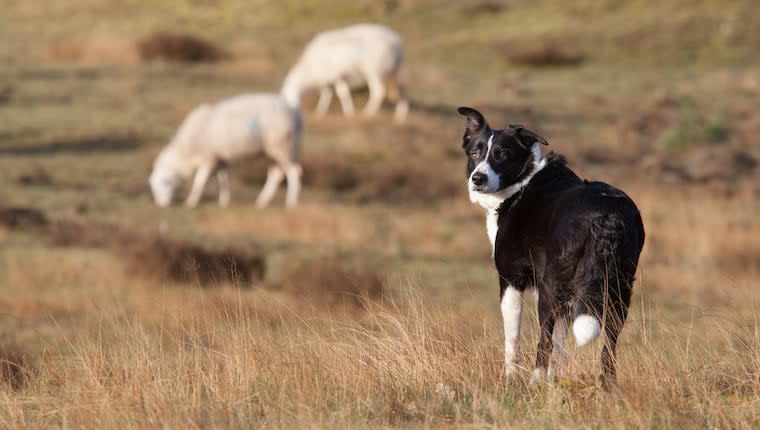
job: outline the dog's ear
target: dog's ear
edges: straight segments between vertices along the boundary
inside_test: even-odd
[[[489,127],[485,119],[481,113],[474,109],[469,107],[458,107],[457,112],[466,117],[465,132],[464,138],[466,142],[470,138],[476,133],[485,127]]]
[[[524,147],[529,148],[535,143],[539,143],[544,145],[548,145],[548,141],[544,137],[540,135],[536,132],[527,128],[520,124],[509,124],[509,126],[513,131],[515,135]]]

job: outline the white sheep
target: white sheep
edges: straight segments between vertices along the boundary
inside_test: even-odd
[[[177,188],[195,173],[191,190],[186,201],[187,206],[194,207],[198,204],[204,187],[210,175],[216,171],[219,184],[219,204],[224,207],[229,204],[230,194],[227,164],[263,151],[275,164],[269,168],[266,182],[257,199],[257,206],[264,207],[271,201],[282,178],[287,178],[286,206],[293,207],[297,204],[300,187],[301,168],[298,162],[302,129],[301,113],[297,106],[289,104],[281,95],[260,93],[237,96],[212,105],[202,105],[194,109],[186,118],[170,142],[156,158],[149,182],[155,202],[162,207],[170,204]]]
[[[320,90],[320,95],[316,110],[318,116],[325,116],[332,98],[331,86],[333,86],[346,116],[350,116],[355,113],[350,92],[350,87],[366,84],[369,91],[369,99],[364,109],[364,115],[371,116],[377,113],[388,91],[390,98],[396,98],[394,120],[400,122],[406,118],[409,108],[408,103],[404,98],[399,75],[404,61],[403,42],[397,33],[386,27],[374,24],[358,24],[347,27],[323,32],[316,35],[306,46],[299,60],[291,69],[285,79],[281,92],[292,104],[299,104],[302,95],[308,91]]]

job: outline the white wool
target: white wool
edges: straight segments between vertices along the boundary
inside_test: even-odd
[[[325,31],[316,35],[306,46],[299,60],[291,69],[285,79],[281,92],[290,103],[298,105],[303,94],[310,91],[329,90],[321,92],[321,97],[328,100],[320,100],[319,109],[325,111],[329,105],[330,87],[334,86],[343,106],[344,114],[349,115],[354,113],[348,87],[368,84],[370,92],[370,98],[364,112],[369,115],[374,114],[385,96],[385,84],[389,83],[400,90],[400,74],[404,60],[403,42],[397,33],[386,27],[374,24],[358,24],[343,28]],[[400,94],[396,109],[396,119],[403,120],[409,105]]]
[[[279,165],[285,172],[299,170],[298,163],[302,125],[300,110],[290,105],[279,94],[259,93],[237,96],[212,105],[202,105],[192,111],[186,118],[170,142],[161,152],[155,161],[150,180],[152,190],[158,204],[165,206],[170,202],[174,190],[195,173],[196,179],[187,204],[191,206],[196,204],[208,176],[217,167],[219,162],[230,163],[262,151]],[[289,191],[290,203],[295,204],[297,190]],[[161,194],[168,194],[168,201],[159,199]]]

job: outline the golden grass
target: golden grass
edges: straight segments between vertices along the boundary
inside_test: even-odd
[[[381,6],[340,2],[170,2],[158,9],[149,1],[64,0],[50,5],[19,1],[7,8],[0,58],[10,60],[0,102],[8,126],[0,132],[0,203],[43,209],[50,219],[109,225],[152,238],[166,224],[171,237],[209,247],[255,246],[266,258],[266,279],[241,290],[219,281],[209,289],[191,288],[190,283],[140,276],[116,248],[83,243],[57,248],[33,235],[0,225],[0,428],[727,428],[760,428],[760,246],[758,170],[710,184],[665,181],[661,160],[677,164],[706,148],[760,157],[752,143],[760,130],[755,106],[759,90],[752,25],[758,9],[748,0],[727,3],[641,2],[510,2],[486,13],[455,2],[407,1]],[[482,211],[467,202],[461,150],[461,119],[454,111],[460,103],[481,107],[496,128],[510,121],[534,125],[584,178],[607,180],[628,192],[641,208],[648,234],[629,320],[620,339],[619,387],[608,394],[597,387],[599,344],[574,352],[567,372],[552,384],[532,386],[521,376],[507,383],[502,376],[502,337],[496,276],[490,261]],[[264,169],[244,163],[234,171],[233,205],[225,210],[205,201],[198,210],[155,208],[145,182],[153,159],[191,107],[247,91],[275,91],[305,41],[318,30],[359,20],[390,21],[408,40],[410,117],[403,126],[390,126],[390,108],[376,118],[343,119],[336,100],[327,119],[305,115],[303,205],[291,212],[278,205],[260,211],[253,206]],[[234,60],[214,65],[140,65],[133,43],[168,20],[183,24],[174,29],[208,38],[233,54]],[[582,66],[561,68],[512,67],[507,50],[526,52],[554,42],[561,53],[583,53]],[[532,311],[526,314],[523,361],[528,369],[535,355],[536,317]],[[381,291],[381,300],[363,300],[368,291]],[[703,123],[721,131],[721,144]],[[356,94],[355,104],[361,107],[367,94]],[[346,307],[334,295],[351,297]],[[658,143],[677,136],[667,149]]]
[[[505,384],[500,373],[499,322],[495,314],[485,317],[462,313],[451,307],[426,303],[418,296],[407,294],[397,307],[372,308],[358,319],[324,316],[301,317],[279,298],[260,293],[222,292],[189,295],[169,290],[159,303],[146,306],[120,304],[116,293],[106,293],[96,302],[80,309],[89,313],[86,327],[58,327],[50,336],[56,339],[38,356],[29,382],[21,389],[3,388],[0,420],[5,428],[68,426],[79,428],[214,427],[339,428],[399,426],[438,427],[449,424],[504,427],[585,426],[591,423],[608,428],[692,426],[728,428],[751,427],[758,423],[760,337],[756,330],[758,319],[744,321],[739,315],[723,318],[695,316],[690,327],[663,319],[658,306],[636,306],[621,348],[620,386],[610,394],[598,389],[591,378],[593,358],[588,351],[577,355],[574,373],[548,385],[529,386],[521,378]],[[139,290],[131,292],[137,297],[154,297],[154,293]]]
[[[21,385],[4,384],[0,391],[0,422],[4,428],[66,427],[85,428],[220,428],[269,427],[273,428],[492,427],[504,428],[565,427],[643,428],[678,427],[751,428],[760,424],[760,318],[755,265],[721,268],[722,256],[738,254],[737,243],[751,244],[758,227],[752,206],[742,199],[709,197],[705,191],[651,190],[634,186],[629,190],[641,207],[649,233],[630,318],[621,340],[619,386],[608,394],[595,385],[599,345],[573,352],[567,372],[552,384],[531,386],[522,376],[506,383],[501,372],[501,326],[495,299],[464,307],[447,298],[424,299],[428,281],[384,281],[395,297],[378,306],[367,301],[365,311],[345,312],[339,308],[315,308],[314,295],[262,290],[195,290],[136,279],[119,269],[120,263],[101,250],[19,250],[17,234],[7,236],[11,246],[2,253],[5,284],[11,287],[0,303],[4,334],[16,333],[16,339],[4,346],[26,376]],[[523,343],[526,368],[535,352],[535,313],[527,313]],[[304,232],[283,226],[267,227],[292,240],[309,242]],[[227,211],[217,225],[240,225],[250,213]],[[306,207],[299,217],[319,221],[318,210]],[[464,222],[470,232],[479,232],[481,219]],[[370,243],[381,231],[362,239]],[[291,213],[271,210],[281,216]]]

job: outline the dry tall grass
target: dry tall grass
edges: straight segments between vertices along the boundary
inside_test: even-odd
[[[10,2],[4,10],[0,56],[8,66],[0,75],[0,206],[38,208],[45,214],[0,212],[0,428],[677,428],[760,428],[760,203],[757,99],[759,95],[756,25],[759,10],[751,0],[712,2],[602,0],[595,2],[436,2],[429,0],[394,2],[263,2],[261,8],[243,0],[161,3],[146,1],[61,0],[54,2]],[[481,107],[496,126],[519,121],[540,130],[581,176],[612,182],[628,192],[640,206],[648,233],[630,317],[620,339],[619,387],[608,394],[595,385],[600,345],[573,352],[568,372],[552,384],[531,386],[521,377],[507,383],[502,376],[502,335],[495,279],[481,211],[466,199],[459,104]],[[409,59],[410,122],[390,127],[390,116],[345,119],[337,107],[323,120],[305,114],[303,205],[296,211],[253,207],[265,168],[242,162],[233,178],[236,200],[226,211],[207,203],[194,210],[153,206],[146,181],[153,160],[191,107],[248,91],[276,90],[304,43],[320,30],[374,17],[391,24],[406,37]],[[212,64],[142,64],[134,41],[165,24],[215,42],[235,58]],[[228,270],[228,249],[250,250],[240,255],[266,271],[244,283],[238,275],[166,272],[167,267]],[[535,353],[536,316],[527,312],[523,354],[528,369]],[[70,220],[57,239],[34,232],[47,221]],[[153,243],[160,225],[168,226],[169,243]]]
[[[502,380],[499,323],[495,315],[484,318],[425,302],[417,296],[406,294],[401,305],[369,309],[358,321],[337,316],[302,317],[292,311],[288,304],[264,293],[245,295],[229,292],[183,299],[171,291],[162,302],[143,309],[124,305],[106,297],[86,309],[90,323],[75,330],[53,329],[54,347],[40,353],[25,386],[5,385],[0,393],[0,422],[4,428],[72,427],[77,428],[176,428],[261,427],[276,428],[439,427],[451,424],[504,428],[585,427],[591,424],[607,428],[698,427],[721,428],[753,428],[760,422],[757,393],[760,388],[760,337],[757,318],[695,316],[690,327],[664,321],[657,306],[637,305],[621,348],[620,388],[608,394],[595,387],[590,376],[594,370],[590,350],[575,355],[573,375],[550,385],[533,386],[520,379],[507,383]]]

